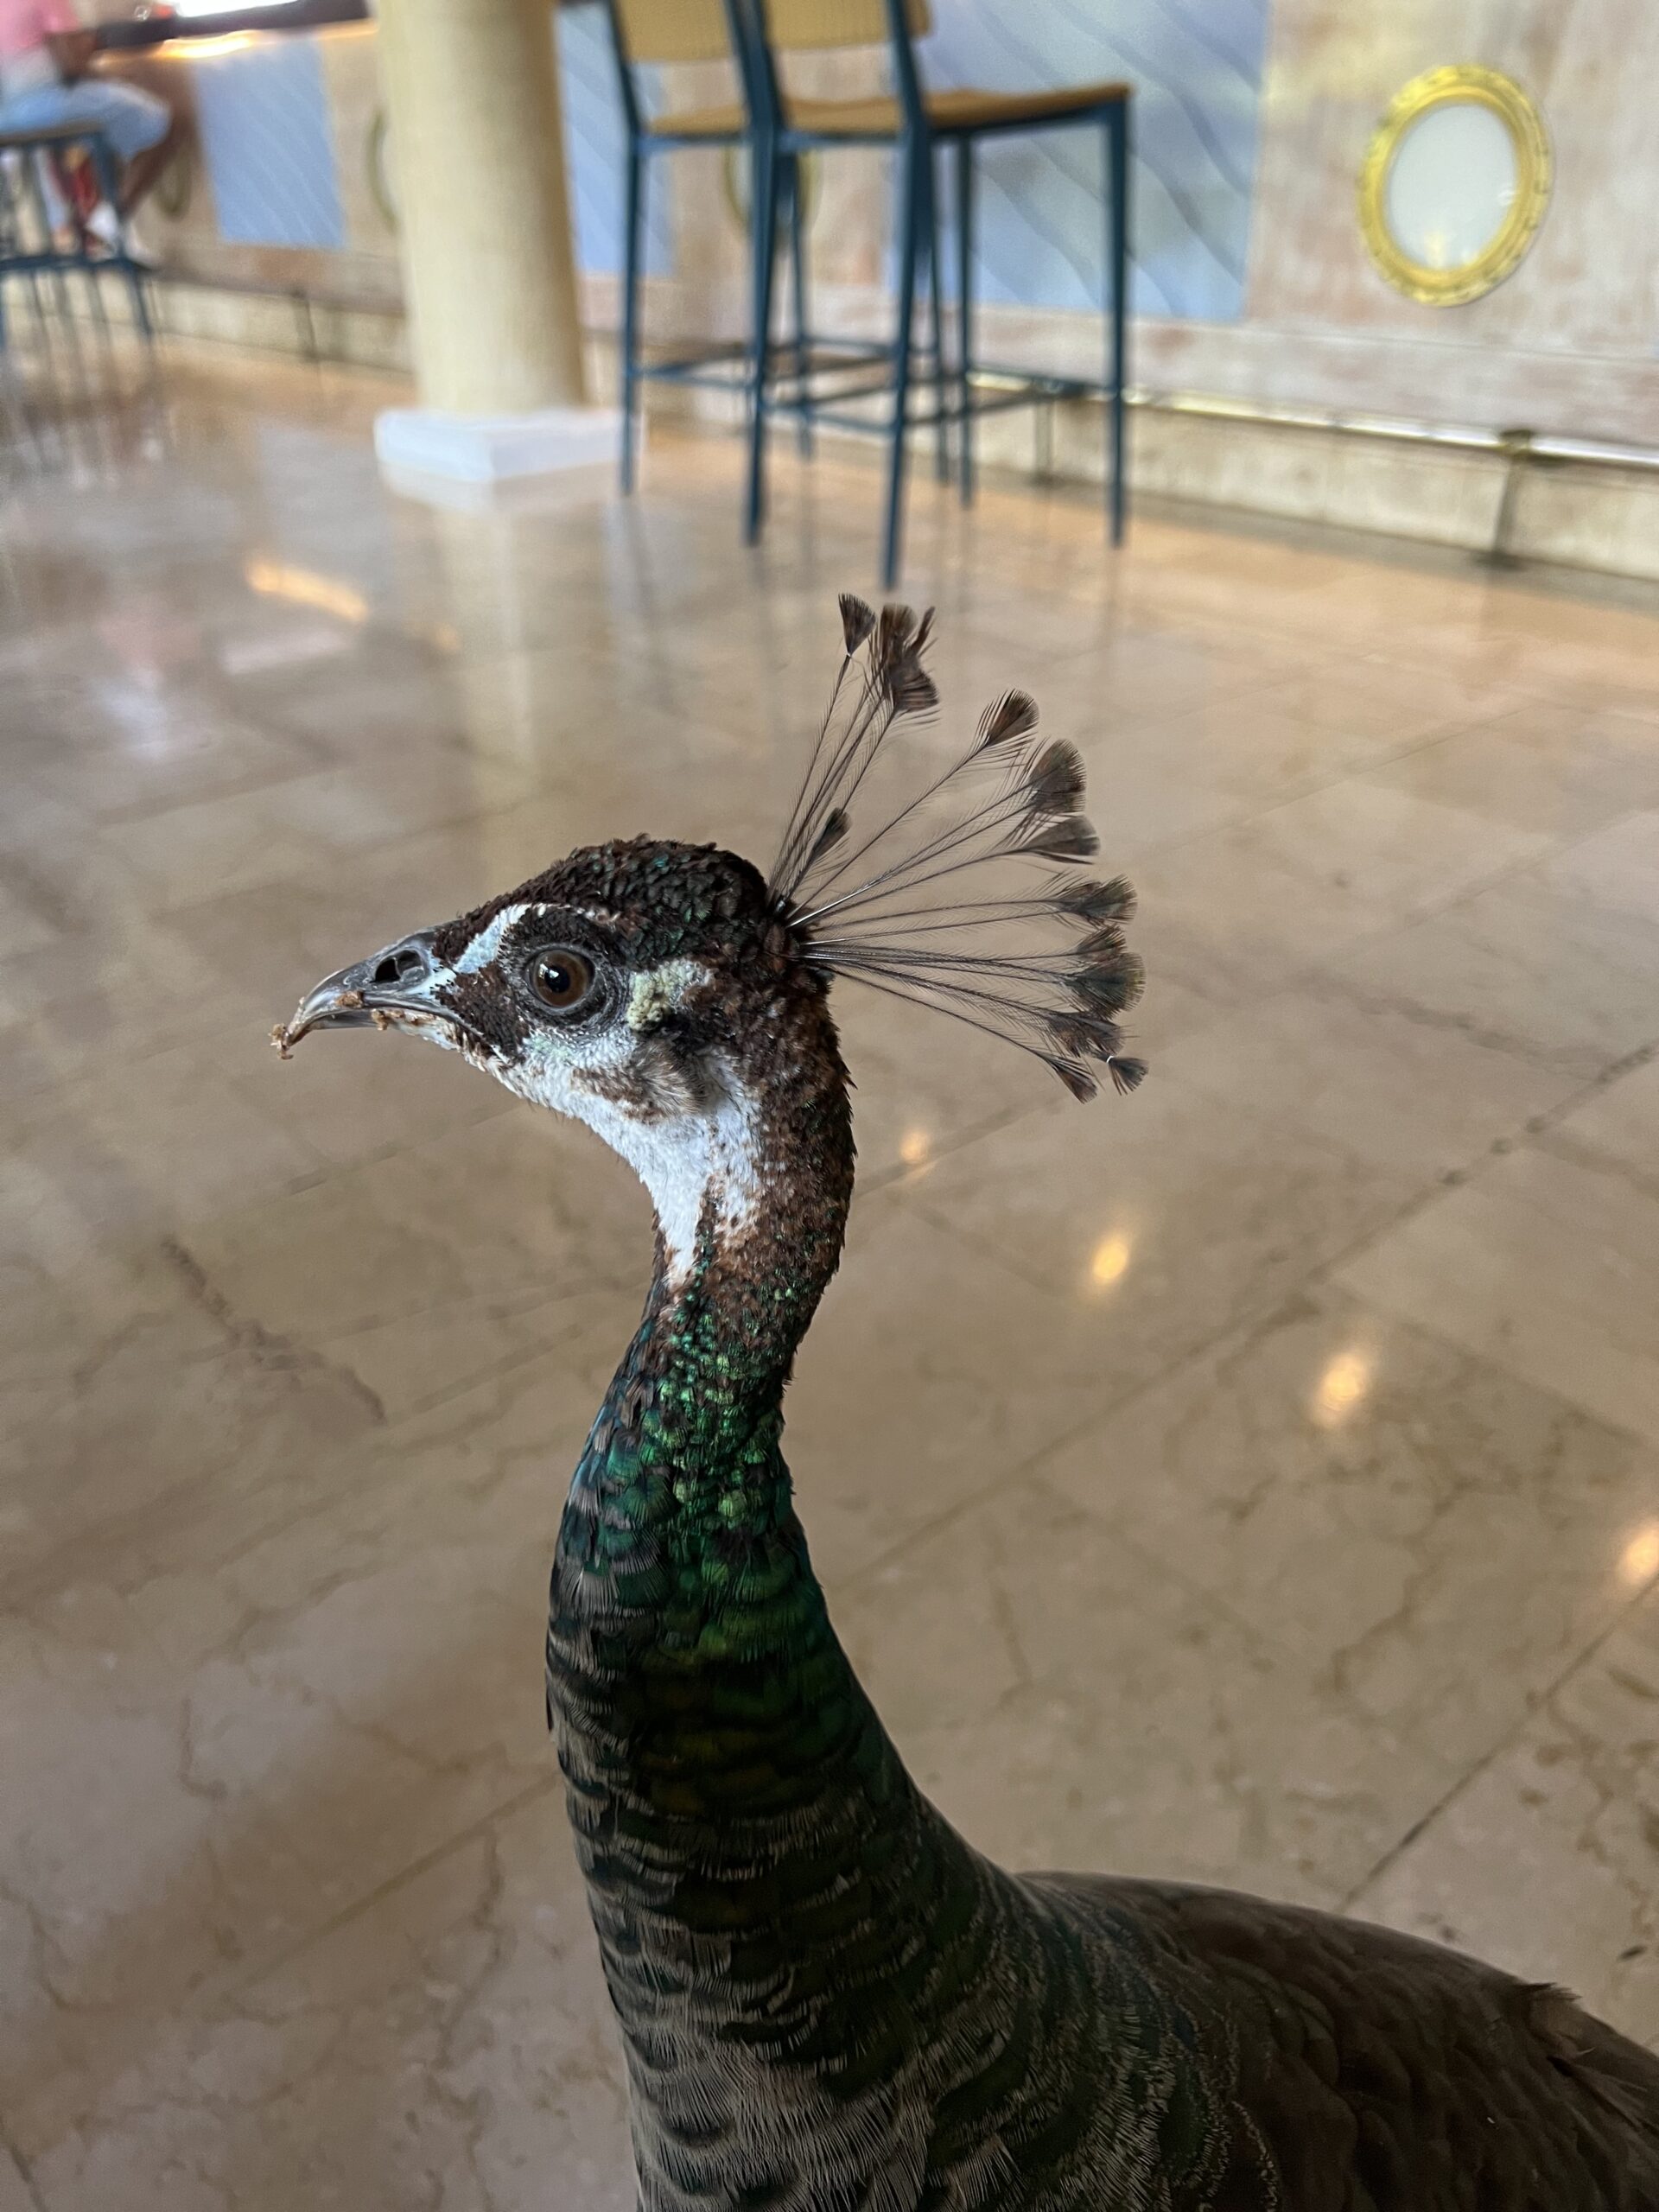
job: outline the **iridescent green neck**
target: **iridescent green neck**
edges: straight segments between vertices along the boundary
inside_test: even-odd
[[[576,1471],[559,1542],[561,1563],[581,1570],[575,1587],[601,1616],[655,1623],[671,1643],[765,1637],[772,1596],[804,1561],[780,1446],[783,1397],[798,1347],[839,1260],[852,1184],[852,1138],[840,1063],[832,1055],[816,1084],[803,1085],[798,1068],[755,1100],[758,1202],[750,1218],[734,1229],[706,1208],[691,1261],[669,1279],[659,1240],[658,1271],[639,1331],[620,1365]]]
[[[710,1208],[689,1266],[659,1272],[641,1325],[613,1384],[573,1484],[551,1580],[547,1691],[577,1853],[629,2061],[643,2205],[681,2204],[695,2152],[741,2142],[765,2101],[756,2085],[771,2070],[795,2099],[832,2080],[836,2099],[858,2098],[901,2056],[937,1951],[917,1940],[924,1925],[972,1931],[976,1863],[918,1796],[835,1636],[793,1509],[780,1447],[781,1402],[795,1351],[838,1260],[852,1179],[851,1133],[839,1071],[808,1092],[795,1057],[761,1111],[760,1203],[740,1229]],[[697,2186],[696,2202],[735,2208],[729,2189]],[[878,2113],[866,2130],[873,2159],[883,2157]],[[816,1961],[836,1957],[841,1978],[827,1983]]]

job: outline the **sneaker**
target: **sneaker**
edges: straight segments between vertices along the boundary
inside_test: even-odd
[[[106,202],[101,202],[84,219],[84,227],[90,238],[113,257],[124,258],[143,269],[156,270],[161,266],[160,257],[140,242],[130,222],[124,222],[114,208]]]

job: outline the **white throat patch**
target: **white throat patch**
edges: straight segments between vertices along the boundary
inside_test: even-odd
[[[751,1102],[724,1089],[715,1103],[670,1119],[641,1120],[611,1101],[593,1097],[575,1110],[635,1170],[651,1196],[663,1238],[670,1283],[683,1281],[696,1255],[697,1234],[706,1207],[712,1208],[712,1225],[717,1237],[740,1234],[753,1218],[760,1196],[757,1120]]]
[[[716,1236],[739,1235],[754,1217],[760,1195],[759,1118],[753,1102],[738,1088],[728,1066],[717,1065],[710,1096],[683,1112],[647,1114],[629,1103],[625,1078],[634,1053],[650,1049],[645,1034],[709,981],[709,970],[699,963],[679,958],[635,976],[622,1016],[602,1038],[568,1046],[555,1034],[533,1041],[518,1069],[505,1079],[520,1094],[584,1122],[634,1169],[650,1194],[663,1238],[670,1283],[683,1282],[696,1255],[698,1228],[709,1208]]]

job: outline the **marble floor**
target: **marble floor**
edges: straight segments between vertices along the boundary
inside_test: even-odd
[[[542,1719],[541,1615],[563,1481],[636,1309],[650,1250],[644,1196],[584,1133],[535,1118],[454,1058],[369,1037],[325,1038],[280,1065],[265,1037],[316,975],[512,882],[582,840],[646,829],[767,854],[834,665],[836,588],[870,584],[878,485],[862,461],[779,460],[775,525],[759,555],[736,546],[737,454],[724,440],[658,439],[637,505],[586,490],[506,516],[429,512],[379,487],[365,442],[372,384],[175,362],[164,409],[8,480],[0,554],[0,2207],[6,2212],[628,2212],[620,2069]],[[1003,487],[965,518],[923,477],[914,499],[911,590],[940,605],[939,680],[958,720],[1015,682],[1085,751],[1108,859],[1141,886],[1145,1088],[1084,1110],[991,1041],[843,989],[863,1178],[850,1254],[804,1355],[789,1433],[804,1515],[845,1637],[923,1783],[979,1841],[1013,1861],[1164,1871],[1354,1910],[1568,1983],[1637,2037],[1659,2034],[1659,600],[1418,554],[1147,515],[1114,560],[1090,501]]]

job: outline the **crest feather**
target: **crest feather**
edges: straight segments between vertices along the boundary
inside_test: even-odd
[[[1028,693],[1012,690],[986,709],[966,750],[855,843],[851,805],[898,726],[931,713],[938,696],[923,662],[934,618],[895,603],[875,613],[860,600],[842,596],[844,658],[767,887],[778,913],[795,932],[813,966],[911,1002],[932,1007],[1034,1055],[1080,1100],[1096,1096],[1100,1065],[1120,1093],[1132,1090],[1146,1074],[1144,1062],[1125,1055],[1116,1019],[1141,994],[1142,964],[1124,945],[1122,925],[1134,912],[1134,892],[1125,879],[1089,880],[1073,871],[1098,851],[1098,836],[1083,811],[1085,777],[1081,754],[1064,739],[1037,744],[1038,710]],[[1026,872],[1032,861],[1047,862],[1050,873],[1033,883]]]

